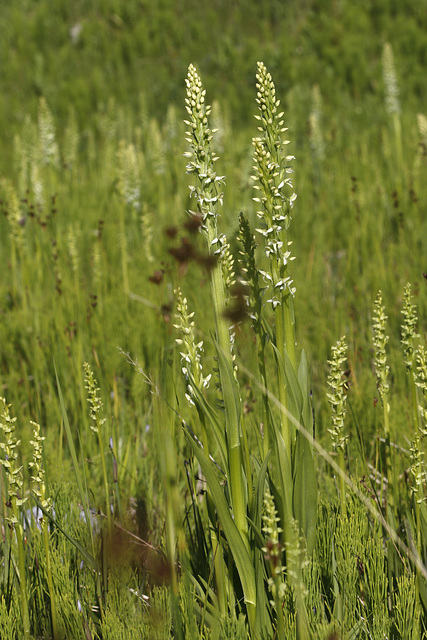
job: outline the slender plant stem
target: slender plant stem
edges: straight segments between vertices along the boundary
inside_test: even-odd
[[[51,614],[53,639],[58,640],[59,637],[58,628],[56,599],[53,582],[51,567],[49,536],[48,524],[45,517],[44,517],[41,523],[44,543],[46,564],[46,570],[49,592]]]
[[[23,534],[23,529],[21,523],[16,523],[15,528],[18,550],[19,572],[20,594],[24,636],[24,640],[29,640],[30,636],[30,623],[28,605],[28,596],[26,582],[26,575],[25,556]],[[16,521],[18,520],[19,514],[17,509],[14,509]]]
[[[248,528],[246,513],[246,502],[243,488],[242,469],[242,456],[239,418],[233,415],[231,405],[235,402],[233,392],[226,382],[227,376],[222,359],[219,358],[219,368],[226,419],[227,438],[229,471],[230,475],[229,484],[235,523],[249,551]],[[221,264],[217,263],[212,271],[211,278],[212,297],[218,344],[225,361],[232,367],[232,359],[229,328],[223,313],[226,306],[225,287]],[[212,248],[217,234],[216,225],[209,223],[207,231],[208,248]]]

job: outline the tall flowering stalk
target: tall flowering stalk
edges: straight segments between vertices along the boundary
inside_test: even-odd
[[[118,167],[117,171],[118,183],[118,188],[119,192],[126,204],[133,210],[139,212],[141,209],[141,178],[139,169],[137,153],[134,145],[130,143],[128,144],[121,140],[117,153]]]
[[[211,374],[204,376],[201,361],[201,354],[203,351],[203,341],[196,342],[194,322],[194,312],[188,313],[187,299],[183,296],[180,288],[175,289],[176,303],[176,316],[177,322],[174,326],[180,332],[181,337],[176,339],[176,343],[180,346],[181,366],[182,372],[186,381],[187,387],[185,396],[190,406],[196,406],[202,423],[203,437],[203,442],[206,453],[209,454],[209,449],[204,415],[203,411],[199,405],[195,392],[203,393],[204,389],[209,387]]]
[[[417,545],[417,551],[421,555],[422,550],[421,529],[421,505],[426,499],[426,487],[425,444],[425,439],[427,435],[427,349],[420,344],[413,354],[414,381],[416,385],[421,391],[424,402],[418,406],[418,419],[416,425],[416,432],[410,450],[411,464],[410,471],[413,478],[411,489],[414,499],[414,506],[416,523]],[[417,568],[417,580],[416,584],[417,598],[419,593],[421,576]]]
[[[284,640],[285,634],[283,615],[282,610],[286,589],[290,587],[286,585],[284,577],[285,571],[285,567],[282,562],[284,549],[280,539],[280,535],[282,531],[279,525],[280,519],[277,515],[273,497],[268,488],[264,495],[264,513],[262,516],[263,525],[262,530],[265,536],[265,546],[262,550],[270,569],[270,576],[268,579],[268,587],[273,599],[270,603],[276,612],[277,620],[277,636],[280,640]]]
[[[18,549],[19,567],[19,578],[24,637],[26,640],[30,639],[30,623],[28,605],[28,598],[26,582],[26,574],[23,527],[19,515],[20,509],[27,499],[22,497],[23,487],[23,481],[22,466],[18,466],[17,461],[18,455],[17,450],[21,441],[16,438],[14,434],[16,427],[16,419],[10,416],[10,406],[6,402],[4,398],[0,398],[0,429],[3,433],[4,440],[0,442],[0,449],[4,452],[0,462],[4,469],[8,480],[8,500],[7,505],[10,514],[7,519],[11,530],[15,530]]]
[[[186,168],[187,174],[195,176],[195,184],[190,186],[190,198],[195,201],[196,209],[188,211],[191,216],[200,216],[202,220],[202,230],[207,240],[209,253],[219,257],[221,248],[217,222],[219,215],[219,208],[223,201],[222,186],[224,182],[224,176],[217,175],[213,165],[218,159],[211,147],[213,132],[208,125],[208,118],[211,112],[211,107],[205,103],[205,96],[206,92],[202,87],[201,81],[194,66],[190,64],[186,81],[187,92],[186,103],[186,109],[190,119],[184,122],[190,128],[186,133],[191,150],[183,155],[189,159]],[[217,338],[220,346],[226,356],[231,359],[229,329],[222,315],[226,305],[225,284],[221,264],[217,263],[212,272],[212,292]]]
[[[388,317],[385,313],[385,308],[383,305],[382,294],[379,290],[374,304],[373,325],[374,364],[377,381],[377,387],[384,410],[384,428],[386,436],[389,436],[389,415],[390,407],[388,402],[389,388],[389,378],[390,368],[387,362],[386,348],[389,338],[386,332],[386,322]]]
[[[237,382],[230,380],[229,370],[233,371],[233,364],[230,335],[230,327],[224,315],[227,297],[222,260],[222,248],[224,244],[221,240],[218,229],[219,208],[223,200],[222,188],[224,177],[217,174],[214,168],[214,163],[218,158],[213,151],[211,145],[214,132],[209,128],[208,121],[211,109],[205,102],[205,91],[195,67],[191,63],[186,80],[186,108],[189,118],[185,122],[188,128],[186,134],[190,149],[185,155],[188,160],[187,173],[195,177],[195,183],[190,188],[190,196],[195,205],[195,211],[190,210],[188,214],[198,216],[202,221],[202,231],[207,241],[209,254],[219,257],[211,272],[211,289],[217,341],[220,380],[225,412],[229,477],[229,485],[234,521],[249,551],[248,526],[246,515],[246,502],[242,474],[241,419],[240,409],[236,403],[236,390]]]
[[[415,352],[416,374],[415,382],[417,386],[421,391],[424,403],[419,405],[419,409],[421,422],[420,428],[425,436],[427,433],[427,351],[425,347],[421,345],[419,345]]]
[[[55,167],[59,167],[59,150],[56,138],[56,131],[53,117],[49,107],[44,97],[41,97],[39,101],[38,110],[38,125],[40,158],[43,165],[50,165]]]
[[[414,344],[419,335],[416,331],[418,319],[417,310],[416,306],[413,302],[413,298],[411,292],[411,287],[408,282],[404,288],[402,309],[403,321],[401,327],[401,339],[404,355],[404,361],[410,380],[413,413],[414,419],[414,424],[416,428],[420,426],[419,421],[419,415],[417,403],[417,397],[415,379],[415,351]]]
[[[328,429],[332,439],[332,445],[334,450],[338,455],[338,463],[342,473],[339,478],[340,486],[341,509],[343,514],[346,514],[345,486],[344,478],[345,468],[344,456],[348,435],[345,429],[346,403],[347,398],[346,391],[348,387],[344,379],[343,366],[347,358],[347,349],[346,338],[342,337],[332,349],[331,361],[329,359],[330,371],[328,377],[328,385],[331,391],[326,394],[332,409],[332,428]]]
[[[293,160],[294,156],[284,154],[283,147],[290,141],[282,140],[282,134],[287,130],[283,125],[283,112],[279,112],[280,101],[276,99],[275,86],[270,75],[263,63],[259,62],[257,76],[257,102],[260,113],[254,117],[260,122],[258,128],[262,135],[253,139],[254,155],[254,172],[255,188],[260,194],[254,199],[261,207],[257,214],[261,221],[261,226],[256,230],[264,237],[265,253],[270,263],[270,270],[260,272],[270,289],[271,294],[269,300],[275,312],[276,330],[276,345],[284,363],[286,351],[295,372],[297,367],[296,358],[293,301],[295,290],[289,271],[289,263],[293,259],[289,247],[287,232],[291,219],[291,211],[296,198],[291,180],[292,168],[289,163]],[[291,435],[287,417],[282,411],[282,433],[289,452],[291,447]],[[279,398],[283,406],[288,407],[287,399],[286,382],[281,371],[279,381],[280,387]]]
[[[85,376],[85,385],[88,395],[87,399],[90,407],[90,429],[97,435],[100,452],[102,468],[106,506],[106,510],[108,533],[111,534],[112,530],[110,495],[106,466],[104,448],[103,429],[106,419],[100,417],[103,404],[98,394],[100,390],[94,377],[93,372],[89,364],[86,361],[83,365]]]
[[[188,313],[187,299],[183,296],[179,287],[175,290],[177,310],[176,317],[178,323],[174,325],[180,332],[183,337],[175,339],[177,343],[183,350],[180,352],[182,364],[182,371],[187,382],[187,390],[186,397],[191,407],[195,405],[194,391],[193,384],[201,393],[203,389],[208,387],[212,375],[204,376],[201,361],[201,354],[203,351],[203,341],[196,342],[194,322],[194,312]]]
[[[389,418],[390,406],[388,401],[389,393],[389,380],[390,368],[387,362],[387,358],[386,347],[390,338],[386,333],[386,322],[388,317],[385,312],[381,291],[379,291],[374,304],[373,315],[373,335],[374,357],[374,366],[376,374],[377,383],[377,387],[383,408],[383,419],[385,438],[385,468],[389,489],[391,488],[392,470],[390,451],[390,427]],[[392,492],[389,490],[389,503],[393,502]]]

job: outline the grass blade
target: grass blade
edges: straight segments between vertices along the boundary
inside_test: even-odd
[[[68,444],[72,461],[79,493],[81,502],[85,513],[86,521],[92,540],[92,535],[91,522],[87,497],[87,495],[84,489],[76,453],[73,436],[70,425],[59,380],[55,364],[54,364],[57,386],[61,409],[62,416]]]

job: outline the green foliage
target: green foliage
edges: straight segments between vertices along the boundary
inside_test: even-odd
[[[0,167],[0,381],[2,401],[1,458],[0,636],[6,638],[241,638],[424,638],[427,629],[425,440],[427,401],[425,257],[427,250],[426,195],[425,45],[426,2],[405,2],[224,2],[55,2],[21,0],[0,6],[3,60],[1,121],[5,140]],[[187,77],[187,122],[184,128],[184,78],[191,59],[201,71],[207,87],[192,64]],[[285,155],[285,126],[294,158]]]

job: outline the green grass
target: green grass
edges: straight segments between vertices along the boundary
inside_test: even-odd
[[[27,12],[4,5],[0,18],[7,21],[11,62],[1,83],[11,98],[0,114],[11,143],[4,148],[0,189],[0,396],[6,397],[0,438],[3,544],[0,551],[0,636],[7,638],[323,638],[423,638],[427,633],[425,466],[427,293],[425,278],[427,249],[425,125],[419,42],[425,18],[420,5],[396,12],[380,3],[354,10],[348,2],[334,3],[318,17],[316,2],[296,6],[273,3],[262,15],[254,2],[246,10],[226,4],[235,21],[218,24],[222,2],[207,11],[195,6],[180,23],[181,3],[147,3],[148,20],[138,3],[54,6],[47,21],[47,5],[39,1]],[[187,57],[170,53],[143,77],[138,61],[159,55],[170,23]],[[383,50],[400,91],[391,113],[381,63]],[[44,509],[43,524],[22,528],[21,513],[37,504]],[[20,84],[11,89],[12,70],[26,59],[32,57]],[[74,78],[54,86],[55,68],[61,61]],[[80,43],[69,43],[68,28],[83,20]],[[31,55],[50,27],[53,47]],[[354,21],[370,35],[363,50]],[[239,41],[232,30],[247,25],[247,36]],[[275,84],[276,98],[266,68],[255,63],[263,58]],[[294,260],[282,261],[287,241]],[[152,23],[152,37],[140,35]],[[76,50],[86,55],[79,67]],[[209,22],[212,42],[205,41]]]

